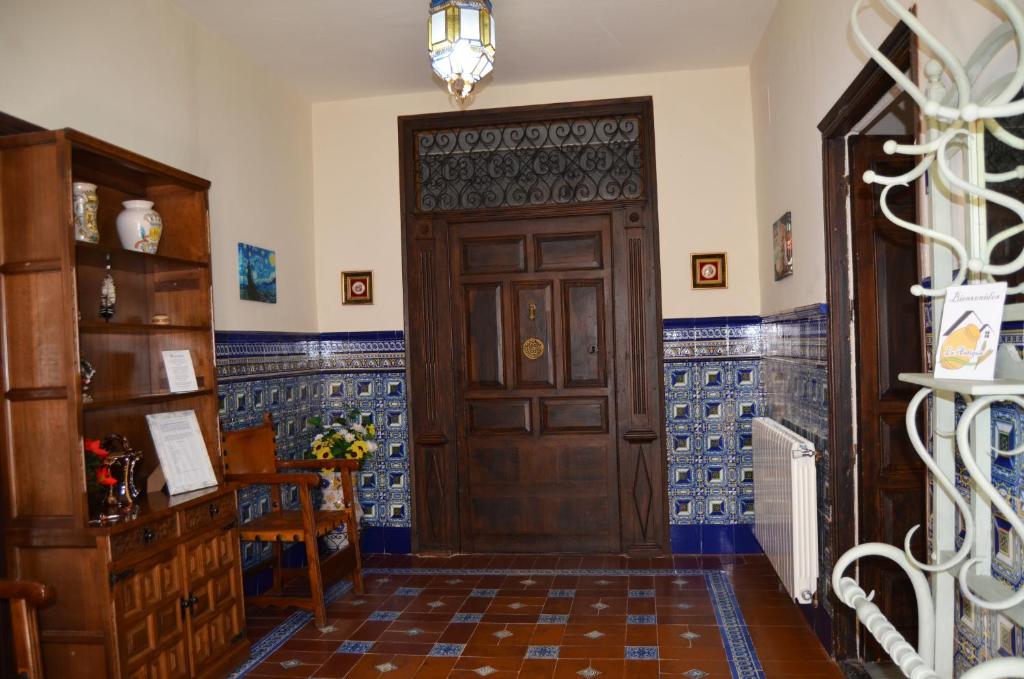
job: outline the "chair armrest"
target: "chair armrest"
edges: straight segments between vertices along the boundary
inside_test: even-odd
[[[238,482],[247,485],[265,485],[298,484],[316,487],[320,484],[320,478],[314,474],[295,474],[273,473],[247,474],[233,474],[229,473],[224,476],[226,481]]]
[[[0,580],[0,599],[23,599],[33,606],[38,607],[45,606],[53,600],[53,588],[42,583],[27,581]]]
[[[304,460],[282,460],[277,462],[277,467],[281,469],[309,469],[313,470],[328,469],[332,469],[338,471],[357,471],[359,467],[359,460],[340,459],[324,460],[302,459]]]

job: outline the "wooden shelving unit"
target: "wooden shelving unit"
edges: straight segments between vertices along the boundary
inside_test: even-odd
[[[247,656],[234,488],[225,484],[172,499],[161,493],[142,499],[133,518],[104,527],[91,526],[82,440],[120,433],[145,455],[137,477],[141,486],[158,463],[144,416],[152,413],[194,410],[218,478],[222,479],[213,332],[207,181],[69,129],[0,137],[0,326],[3,354],[0,526],[5,537],[7,576],[44,582],[56,590],[56,603],[39,614],[43,660],[47,677],[215,677],[225,675]],[[137,198],[153,201],[165,224],[158,255],[122,250],[115,225],[122,201]],[[72,181],[86,181],[98,185],[100,243],[91,245],[73,240]],[[160,351],[189,349],[200,389],[186,394],[169,393]],[[99,317],[99,292],[108,264],[117,287],[116,313],[109,323]],[[97,369],[89,389],[92,401],[83,400],[79,364],[85,358]],[[152,324],[155,314],[168,315],[170,325]]]

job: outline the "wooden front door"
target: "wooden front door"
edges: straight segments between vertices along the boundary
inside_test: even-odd
[[[882,146],[889,136],[859,135],[849,139],[850,175],[852,179],[851,211],[857,355],[857,421],[859,462],[860,530],[859,541],[901,545],[911,527],[925,525],[925,467],[912,448],[905,427],[905,412],[917,388],[899,381],[900,372],[919,372],[924,368],[919,300],[908,292],[919,281],[917,239],[911,232],[890,222],[881,211],[878,185],[866,185],[861,178],[868,169],[885,176],[896,176],[909,171],[915,163],[911,157],[885,154]],[[862,559],[859,581],[866,592],[876,591],[876,602],[907,639],[915,644],[917,616],[913,591],[902,569],[886,559]],[[916,186],[893,189],[886,202],[903,220],[916,221]],[[887,659],[887,654],[872,640],[864,651],[867,659]],[[922,559],[923,529],[915,537],[918,558]],[[912,143],[912,137],[905,137],[900,143]]]
[[[407,360],[411,419],[414,549],[419,552],[545,552],[663,554],[668,547],[660,302],[652,102],[645,98],[407,117],[399,120],[402,181]]]
[[[462,546],[469,551],[528,551],[613,552],[619,549],[614,373],[612,339],[611,223],[608,214],[456,224],[451,229],[452,294],[451,299],[457,371],[456,380]]]

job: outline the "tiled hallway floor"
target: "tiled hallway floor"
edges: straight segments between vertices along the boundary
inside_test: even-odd
[[[307,613],[250,608],[248,624],[255,658],[235,676],[370,679],[446,678],[617,679],[672,677],[682,679],[772,679],[790,677],[842,677],[785,593],[766,558],[760,557],[680,557],[657,559],[629,559],[614,557],[473,555],[442,558],[371,556],[366,559],[366,593],[358,596],[337,586],[328,609],[329,629],[317,630]]]

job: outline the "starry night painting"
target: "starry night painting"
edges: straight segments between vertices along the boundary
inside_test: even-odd
[[[238,243],[238,263],[240,294],[240,299],[245,300],[275,304],[277,300],[276,259],[274,251],[261,248],[248,244]]]

